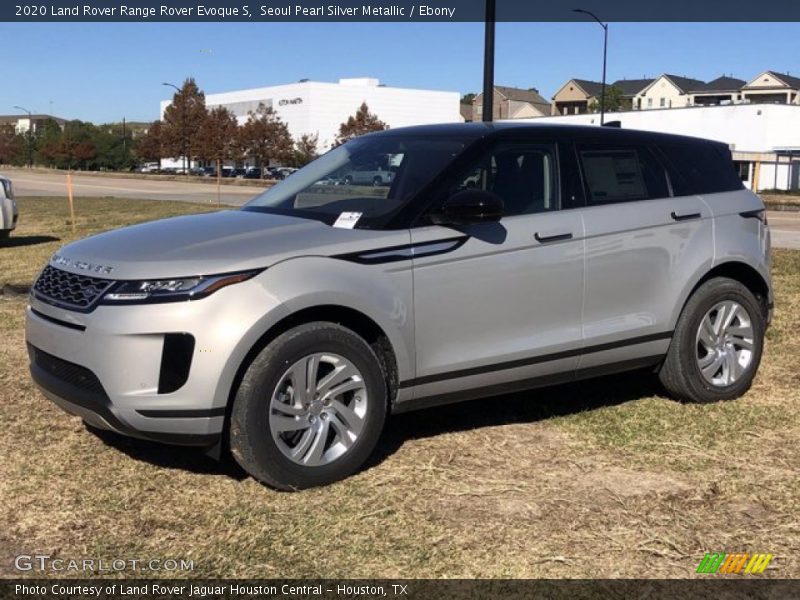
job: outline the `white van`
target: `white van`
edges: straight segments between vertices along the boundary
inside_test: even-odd
[[[18,210],[14,195],[11,180],[0,175],[0,240],[8,238],[11,232],[15,229],[18,218]]]

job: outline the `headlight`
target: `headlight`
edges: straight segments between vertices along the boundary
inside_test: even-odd
[[[168,279],[158,279],[138,281],[121,281],[113,285],[103,298],[102,304],[149,303],[194,300],[206,297],[218,290],[229,285],[245,281],[261,271],[251,271],[210,276],[202,276]]]

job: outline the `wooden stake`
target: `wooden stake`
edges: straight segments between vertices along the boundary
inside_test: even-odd
[[[70,217],[72,232],[74,235],[76,231],[75,215],[74,206],[73,190],[72,179],[71,171],[67,171],[67,189],[70,211]]]

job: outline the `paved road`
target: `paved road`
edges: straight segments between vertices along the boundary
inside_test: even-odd
[[[198,202],[216,202],[216,185],[212,183],[198,183],[117,177],[104,177],[73,174],[73,191],[76,196],[103,197],[116,197]],[[13,181],[16,196],[67,196],[66,176],[63,172],[51,173],[28,172],[17,169],[4,171]],[[229,185],[222,184],[221,189],[221,203],[233,205],[242,205],[262,190],[257,187]]]
[[[117,177],[99,177],[83,175],[73,175],[74,194],[80,196],[105,197],[110,196],[132,198],[157,199],[196,202],[216,202],[216,185],[212,183],[193,183],[178,181],[163,181]],[[6,173],[12,178],[17,196],[66,196],[65,173],[48,173],[28,172],[23,169],[12,169]],[[800,249],[800,212],[769,211],[768,218],[771,228],[774,247]],[[239,206],[260,192],[260,188],[229,185],[221,185],[221,203]]]
[[[796,249],[800,249],[800,212],[776,211],[768,211],[768,220],[771,231],[773,247]]]

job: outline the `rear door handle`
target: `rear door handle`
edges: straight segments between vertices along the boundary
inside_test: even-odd
[[[573,234],[571,232],[558,234],[546,235],[541,235],[538,231],[533,235],[537,242],[543,243],[547,243],[559,241],[568,240],[573,238]]]
[[[701,213],[697,212],[691,213],[678,213],[674,211],[671,214],[671,218],[676,221],[682,221],[701,218]]]

